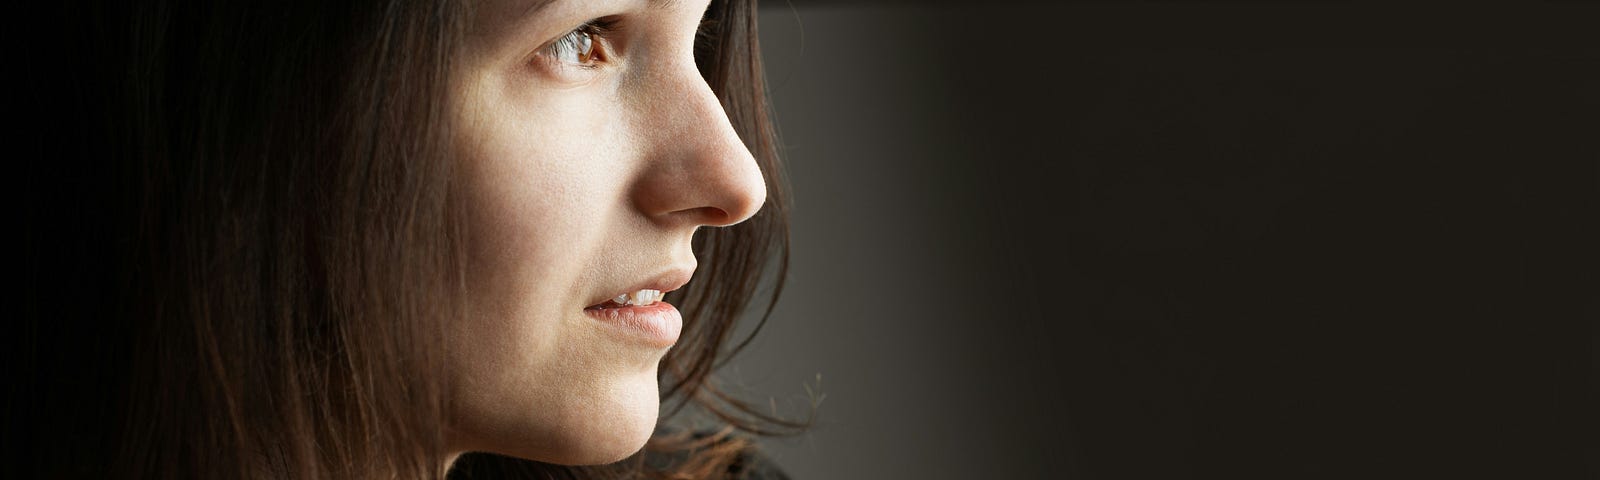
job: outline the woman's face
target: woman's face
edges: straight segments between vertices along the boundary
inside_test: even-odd
[[[453,371],[451,449],[489,451],[555,463],[587,464],[617,461],[640,449],[653,430],[659,409],[656,367],[682,328],[677,310],[663,304],[624,306],[607,302],[622,294],[647,303],[655,297],[640,289],[671,291],[688,281],[696,265],[690,240],[698,227],[731,225],[754,215],[766,197],[761,173],[696,67],[692,46],[708,0],[557,0],[542,5],[536,0],[488,0],[479,7],[455,82],[460,98],[454,111],[461,129],[461,170],[468,200],[468,318],[453,325],[449,345]]]

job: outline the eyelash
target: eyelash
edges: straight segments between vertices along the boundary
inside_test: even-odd
[[[615,21],[607,19],[592,19],[575,28],[558,38],[542,49],[542,53],[550,59],[567,66],[590,69],[599,68],[596,62],[605,60],[607,56],[602,41],[596,41],[597,38],[603,40],[614,26]],[[566,60],[569,56],[576,58],[576,62]]]

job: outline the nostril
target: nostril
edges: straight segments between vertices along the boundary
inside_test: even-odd
[[[689,221],[697,225],[718,227],[731,225],[738,223],[738,219],[736,219],[727,211],[720,208],[707,206],[691,209],[682,213],[693,218]]]
[[[751,165],[739,165],[735,169],[723,164],[717,168],[663,168],[645,173],[634,187],[631,194],[634,205],[646,216],[672,223],[722,227],[739,223],[754,215],[765,202],[765,183],[752,159],[746,156]]]

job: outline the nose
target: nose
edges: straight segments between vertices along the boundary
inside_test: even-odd
[[[730,122],[719,100],[696,70],[691,66],[672,82],[648,98],[667,99],[663,101],[642,102],[646,113],[640,119],[644,138],[649,142],[644,153],[647,164],[632,195],[639,210],[659,222],[700,226],[730,226],[748,219],[760,209],[766,198],[765,180],[756,161]]]

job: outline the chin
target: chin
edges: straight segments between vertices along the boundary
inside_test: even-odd
[[[654,432],[657,414],[653,410],[647,417],[615,424],[605,434],[597,435],[582,453],[581,458],[575,459],[574,465],[585,465],[613,463],[624,459],[641,450]]]
[[[571,435],[563,443],[565,447],[550,458],[541,460],[553,463],[572,465],[591,465],[612,463],[625,459],[642,449],[654,432],[659,412],[659,393],[652,374],[647,382],[635,382],[623,391],[615,391],[607,398],[594,404],[595,409],[582,417],[572,419],[576,424],[565,430],[576,435]]]
[[[641,450],[654,433],[660,409],[659,390],[653,370],[611,379],[588,378],[583,384],[593,388],[570,389],[531,403],[519,403],[522,407],[512,408],[506,402],[506,394],[465,397],[456,407],[462,416],[452,434],[456,450],[485,452],[561,465],[593,465],[613,463],[625,459]],[[517,412],[534,414],[525,417]]]

